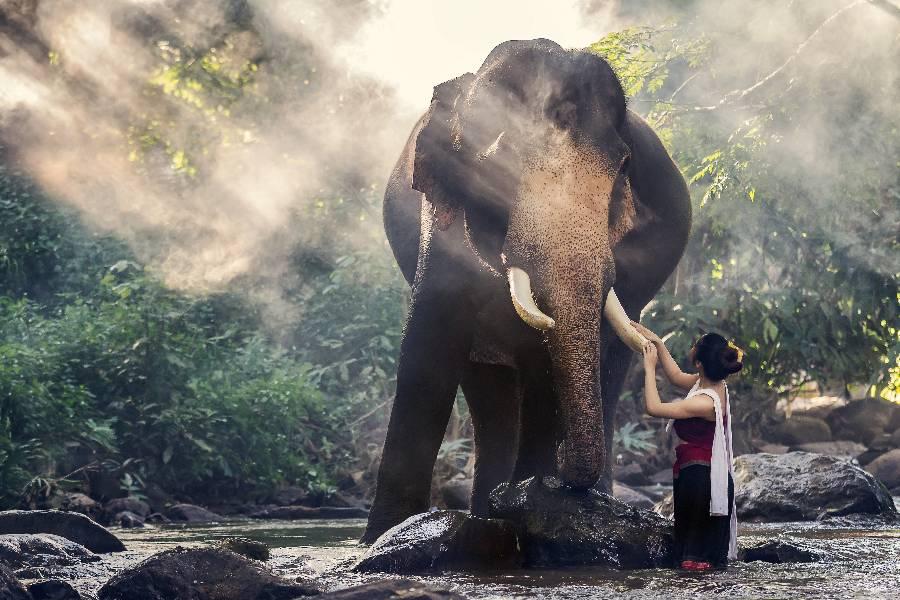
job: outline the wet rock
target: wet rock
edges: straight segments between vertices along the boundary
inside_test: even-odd
[[[797,563],[816,562],[824,560],[825,556],[816,551],[804,548],[795,543],[778,540],[771,540],[753,547],[740,549],[738,554],[739,560],[744,562],[759,561],[774,563]]]
[[[774,438],[783,444],[790,446],[807,443],[818,442],[827,442],[832,440],[832,431],[828,424],[825,420],[814,417],[797,415],[783,421],[774,428],[771,433]]]
[[[14,573],[4,564],[0,561],[0,600],[33,600],[31,596],[25,587],[18,579]]]
[[[142,519],[148,516],[152,511],[149,505],[141,499],[131,497],[113,499],[104,504],[103,509],[103,513],[111,523],[117,515],[126,512],[139,516]]]
[[[394,579],[365,584],[317,596],[321,599],[336,600],[463,600],[465,597],[444,589],[432,587],[422,582],[403,579]]]
[[[178,548],[157,554],[118,574],[100,588],[98,595],[99,600],[291,600],[299,597],[318,594],[320,590],[307,584],[295,583],[276,576],[262,564],[224,549],[191,549]]]
[[[152,513],[145,518],[145,523],[156,524],[161,524],[170,523],[171,519],[160,513]]]
[[[124,511],[115,515],[111,520],[110,524],[113,525],[128,529],[145,527],[144,519],[139,515],[128,511]]]
[[[367,510],[360,508],[351,508],[326,506],[318,507],[294,506],[283,506],[270,508],[252,513],[248,516],[255,519],[280,519],[289,520],[312,519],[344,519],[367,518],[369,514]]]
[[[93,552],[103,553],[125,551],[123,543],[106,529],[85,515],[77,513],[51,510],[31,511],[16,511],[0,511],[0,534],[27,533],[42,533],[58,535],[82,545]]]
[[[649,478],[652,483],[661,484],[671,486],[673,481],[673,475],[672,468],[670,467],[661,470],[653,474]]]
[[[900,405],[878,398],[867,398],[862,400],[855,401],[834,410],[828,415],[827,420],[832,430],[838,433],[842,439],[851,439],[869,445],[881,434],[894,431],[900,424]]]
[[[220,547],[231,551],[251,559],[263,561],[269,560],[271,554],[269,548],[263,543],[244,537],[231,537],[223,540],[219,543]]]
[[[674,516],[674,497],[672,492],[670,492],[654,504],[653,510],[656,514],[660,515],[668,519],[672,519]]]
[[[866,466],[867,471],[889,488],[894,488],[900,486],[900,449],[896,449],[888,452],[878,457]]]
[[[179,522],[196,523],[219,522],[224,520],[222,516],[212,512],[202,507],[190,504],[183,503],[171,506],[165,511],[164,515],[172,521]]]
[[[763,453],[774,454],[779,455],[787,453],[790,449],[789,446],[779,444],[767,443],[763,443],[758,446],[760,452]]]
[[[892,500],[886,489],[869,473],[848,461],[839,458],[804,452],[791,452],[784,455],[760,454],[747,455],[735,458],[736,504],[739,519],[755,521],[778,521],[815,520],[823,515],[838,516],[853,514],[878,515],[896,519],[897,513]]]
[[[791,448],[791,451],[799,451],[808,452],[849,459],[854,459],[866,452],[867,448],[861,444],[851,441],[839,440],[828,442],[816,442],[800,444]]]
[[[101,512],[101,507],[99,503],[85,494],[81,493],[70,493],[66,495],[62,508],[63,510],[85,514],[93,518]]]
[[[490,495],[490,516],[511,521],[519,528],[519,542],[523,552],[526,566],[534,567],[593,565],[621,568],[642,568],[670,566],[673,540],[670,522],[651,512],[633,508],[609,495],[592,490],[577,492],[567,490],[557,479],[547,477],[543,482],[532,478],[521,482],[500,484]]]
[[[649,479],[644,473],[640,465],[634,463],[630,463],[626,465],[616,465],[613,469],[613,479],[630,486],[636,486],[647,485],[651,483]]]
[[[465,510],[469,509],[473,483],[473,480],[468,478],[454,478],[443,483],[440,487],[440,494],[447,508],[453,510]]]
[[[362,558],[354,565],[353,570],[360,572],[379,572],[405,574],[447,570],[516,568],[521,562],[515,529],[510,522],[475,517],[467,513],[458,511],[434,511],[413,516],[381,535]]]
[[[646,510],[652,510],[654,505],[653,500],[644,494],[628,486],[615,481],[613,484],[613,496],[617,499],[631,506]]]
[[[32,583],[28,585],[28,590],[33,600],[82,600],[82,595],[68,582],[56,579],[51,579]]]
[[[652,484],[654,485],[642,486],[634,488],[639,492],[645,495],[653,501],[657,502],[662,499],[671,492],[672,487],[659,484]]]
[[[80,564],[100,561],[100,557],[81,545],[59,536],[51,534],[5,534],[0,536],[0,561],[15,570],[26,568],[49,568],[68,567]]]

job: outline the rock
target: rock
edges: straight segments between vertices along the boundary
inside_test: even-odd
[[[100,513],[101,508],[99,503],[85,494],[81,493],[71,493],[66,495],[62,508],[63,510],[85,514],[93,518]]]
[[[473,479],[463,478],[454,478],[443,483],[440,487],[440,494],[447,508],[453,510],[468,510],[470,506],[470,501],[473,483]]]
[[[786,453],[790,450],[789,446],[779,444],[765,443],[758,446],[760,451],[760,452],[764,453],[780,455]]]
[[[196,523],[219,522],[224,520],[223,517],[202,507],[190,504],[183,503],[171,506],[165,511],[164,515],[172,521],[181,522]]]
[[[894,488],[900,485],[900,449],[896,449],[888,452],[878,457],[866,466],[867,471],[889,488]]]
[[[275,575],[263,565],[228,550],[207,548],[197,549],[174,548],[152,556],[137,565],[118,574],[101,587],[98,594],[99,600],[293,600],[298,597],[318,594],[319,590],[309,585],[295,583]]]
[[[869,449],[884,452],[894,449],[892,442],[893,442],[892,435],[888,433],[880,433],[870,442]]]
[[[171,519],[160,513],[152,513],[145,518],[145,523],[157,524],[161,524],[170,523]]]
[[[644,494],[628,486],[615,481],[613,484],[613,496],[617,499],[631,506],[642,509],[648,510],[652,510],[654,505],[653,500]]]
[[[739,519],[754,521],[799,521],[814,520],[824,515],[839,516],[854,514],[877,515],[893,519],[898,516],[892,500],[884,486],[878,483],[872,475],[847,460],[823,455],[803,452],[791,452],[784,455],[760,454],[747,455],[735,458],[736,504]]]
[[[800,444],[791,448],[791,451],[800,451],[850,459],[856,458],[866,451],[866,447],[856,442],[848,441],[833,441],[829,442],[816,442]]]
[[[886,452],[878,450],[867,450],[867,451],[856,457],[857,462],[864,467],[868,465]]]
[[[847,405],[847,400],[840,396],[817,396],[815,397],[797,397],[789,399],[782,399],[777,402],[776,409],[779,412],[792,415],[799,415],[816,417],[825,419],[834,409]]]
[[[32,583],[28,585],[28,590],[34,600],[82,600],[81,594],[68,582],[56,579],[50,579]]]
[[[798,415],[779,423],[773,430],[772,434],[776,440],[789,446],[815,442],[826,442],[832,440],[832,431],[827,422],[820,418]]]
[[[892,448],[900,448],[900,428],[896,429],[891,436],[891,441],[890,443]]]
[[[671,522],[651,512],[633,508],[609,495],[592,490],[577,492],[566,489],[557,479],[548,477],[541,481],[531,478],[521,482],[500,484],[489,496],[490,516],[511,521],[519,528],[519,540],[527,567],[539,567],[591,565],[619,568],[646,568],[670,566],[673,547]]]
[[[110,522],[119,514],[124,512],[128,512],[138,516],[142,519],[148,516],[152,512],[150,506],[144,501],[134,497],[114,498],[103,505],[103,513]]]
[[[65,538],[51,534],[5,534],[0,536],[0,561],[13,569],[18,570],[24,568],[49,568],[66,567],[86,563],[99,561],[101,558],[83,546]]]
[[[445,570],[515,568],[521,564],[515,528],[508,522],[477,517],[458,511],[433,511],[412,516],[380,536],[367,552],[353,567],[353,571],[406,574]]]
[[[832,430],[840,435],[841,439],[850,439],[869,445],[881,434],[891,432],[900,425],[900,405],[878,398],[868,398],[851,402],[846,406],[835,409],[828,415],[827,420]]]
[[[269,548],[264,543],[244,537],[230,537],[223,540],[219,543],[219,547],[226,549],[251,559],[263,561],[269,560],[271,554]]]
[[[465,597],[441,588],[435,588],[421,582],[404,579],[394,579],[374,582],[321,595],[316,598],[331,600],[464,600]]]
[[[649,478],[652,483],[662,484],[667,486],[671,486],[673,482],[673,475],[672,468],[668,467],[657,472],[650,476]]]
[[[124,551],[125,547],[120,540],[103,527],[85,515],[77,513],[51,510],[31,511],[0,511],[0,534],[25,533],[43,533],[59,535],[84,546],[93,552],[103,553]]]
[[[13,572],[4,564],[0,561],[0,600],[33,600],[25,586],[21,583]]]
[[[636,486],[647,485],[651,483],[649,479],[644,473],[640,465],[634,463],[630,463],[626,465],[617,465],[613,467],[613,479],[630,486]]]
[[[794,543],[777,540],[771,540],[753,547],[740,549],[738,553],[739,560],[744,562],[759,561],[774,563],[797,563],[816,562],[824,560],[824,556],[819,552],[804,548]]]
[[[746,454],[754,453],[754,450],[751,436],[748,430],[743,426],[735,426],[732,432],[732,447],[734,456],[740,456]]]
[[[294,506],[282,506],[262,510],[249,514],[250,518],[259,519],[282,519],[289,520],[312,519],[345,519],[368,518],[368,510],[357,508],[333,507],[328,506],[316,507]]]
[[[672,519],[674,515],[674,497],[672,492],[667,494],[654,505],[653,510],[656,513],[668,519]]]
[[[672,488],[671,487],[658,484],[651,485],[633,488],[645,495],[655,502],[660,500],[670,493]]]
[[[138,515],[128,511],[124,511],[115,515],[111,520],[111,525],[116,525],[127,529],[144,527],[144,519]]]

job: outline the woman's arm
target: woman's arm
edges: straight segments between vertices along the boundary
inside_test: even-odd
[[[638,322],[632,321],[632,323],[639,332],[656,346],[659,352],[661,366],[667,378],[672,384],[684,389],[688,389],[692,388],[699,378],[699,374],[688,374],[683,372],[679,367],[662,340],[659,336]]]
[[[670,403],[662,403],[656,384],[655,371],[657,360],[656,344],[648,344],[644,351],[645,385],[645,410],[649,416],[677,419],[697,417],[715,421],[715,410],[712,398],[705,394],[699,394],[678,402]]]

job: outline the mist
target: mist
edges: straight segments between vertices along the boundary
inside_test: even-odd
[[[791,87],[796,80],[830,86],[828,62],[840,59],[878,62],[880,85],[870,86],[862,69],[859,80],[849,81],[871,114],[895,110],[898,62],[884,59],[897,48],[897,15],[870,2],[691,2],[672,8],[644,2],[417,2],[413,0],[328,2],[129,0],[110,4],[55,0],[4,1],[5,19],[0,26],[0,118],[4,145],[50,196],[78,209],[88,226],[124,239],[143,262],[173,288],[198,293],[228,289],[245,292],[284,319],[296,316],[296,302],[285,293],[285,280],[298,277],[289,258],[296,248],[324,245],[325,228],[300,218],[336,188],[375,199],[375,205],[359,206],[357,219],[342,225],[341,244],[385,246],[376,202],[412,124],[427,106],[433,85],[477,68],[489,51],[502,40],[547,37],[567,47],[585,47],[612,30],[633,25],[659,25],[673,19],[689,22],[695,31],[718,31],[710,66],[690,81],[673,73],[665,89],[682,106],[708,107],[768,76],[787,60],[793,61],[763,85]],[[775,152],[808,180],[801,188],[815,199],[817,184],[829,185],[851,150],[839,143],[847,133],[829,126],[827,106],[811,107],[809,122],[787,134]],[[243,90],[219,101],[193,92],[189,74],[172,72],[191,51],[199,61],[215,57],[218,70]],[[826,16],[853,4],[797,52],[811,34],[809,12]],[[739,103],[707,114],[738,126],[747,116]],[[855,214],[846,230],[864,236],[872,218]],[[873,166],[895,177],[896,160]],[[760,232],[735,228],[748,244]],[[872,262],[870,268],[896,272],[896,265]],[[881,225],[897,217],[881,214]]]

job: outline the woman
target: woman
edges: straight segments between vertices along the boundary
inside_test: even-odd
[[[676,557],[683,569],[701,571],[726,567],[728,559],[736,559],[736,519],[734,508],[730,405],[725,378],[742,369],[743,352],[719,334],[706,333],[692,346],[689,357],[699,374],[688,374],[681,371],[659,336],[637,323],[632,323],[650,342],[644,349],[645,385],[645,408],[648,415],[673,419],[675,432],[682,441],[676,448],[676,460],[673,467],[673,481]],[[656,384],[655,371],[658,358],[669,381],[676,386],[690,390],[682,401],[662,404]]]

